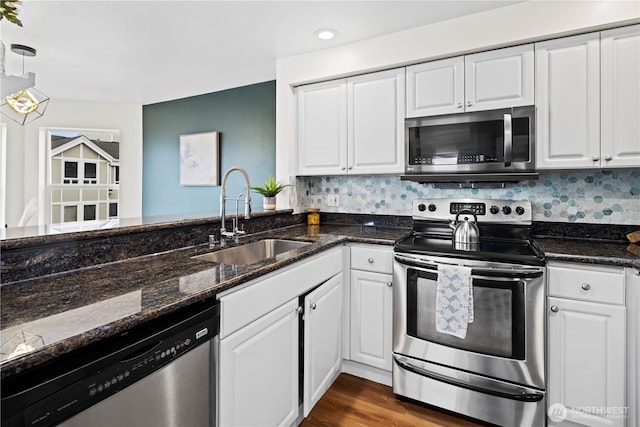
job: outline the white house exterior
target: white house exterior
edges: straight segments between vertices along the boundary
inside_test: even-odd
[[[113,219],[118,217],[119,161],[119,142],[107,142],[89,139],[85,136],[67,137],[51,135],[49,193],[51,224]]]

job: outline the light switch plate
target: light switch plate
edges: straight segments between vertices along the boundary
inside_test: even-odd
[[[331,195],[327,195],[327,205],[331,207],[338,207],[339,205],[339,196],[335,194]]]

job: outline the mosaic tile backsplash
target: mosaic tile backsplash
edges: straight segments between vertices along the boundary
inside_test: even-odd
[[[453,189],[435,189],[431,185],[399,180],[398,176],[300,177],[297,181],[297,200],[294,204],[300,212],[309,207],[318,207],[324,212],[356,213],[394,215],[410,215],[412,201],[417,198],[438,198],[471,197],[497,199],[529,200],[534,208],[533,220],[538,221],[640,225],[640,169],[624,170],[562,171],[541,172],[538,181],[527,181],[516,184],[506,184],[505,188]],[[340,206],[336,207],[327,206],[327,194],[338,194]]]

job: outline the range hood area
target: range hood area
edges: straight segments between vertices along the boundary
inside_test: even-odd
[[[425,174],[401,175],[401,180],[406,181],[411,181],[423,184],[431,183],[436,187],[440,187],[444,184],[458,184],[459,187],[466,188],[494,187],[501,184],[514,183],[531,180],[538,180],[539,176],[538,172],[516,172],[512,173],[441,173]]]

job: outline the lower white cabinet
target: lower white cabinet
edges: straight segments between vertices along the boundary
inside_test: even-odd
[[[306,417],[314,406],[340,374],[342,365],[342,341],[343,283],[342,274],[338,274],[320,286],[304,298],[304,369],[303,402],[304,417]]]
[[[548,328],[548,426],[627,426],[625,389],[626,385],[626,308],[624,304],[624,269],[594,266],[574,267],[568,264],[549,265]],[[601,303],[604,299],[614,303]]]
[[[219,342],[219,373],[218,378],[219,426],[290,426],[298,417],[298,353],[299,342],[298,327],[299,323],[298,308],[298,297],[282,306]]]
[[[388,371],[392,371],[392,277],[391,273],[392,261],[392,248],[387,248],[371,246],[353,246],[351,250],[351,258],[350,285],[351,289],[350,302],[350,360]]]

